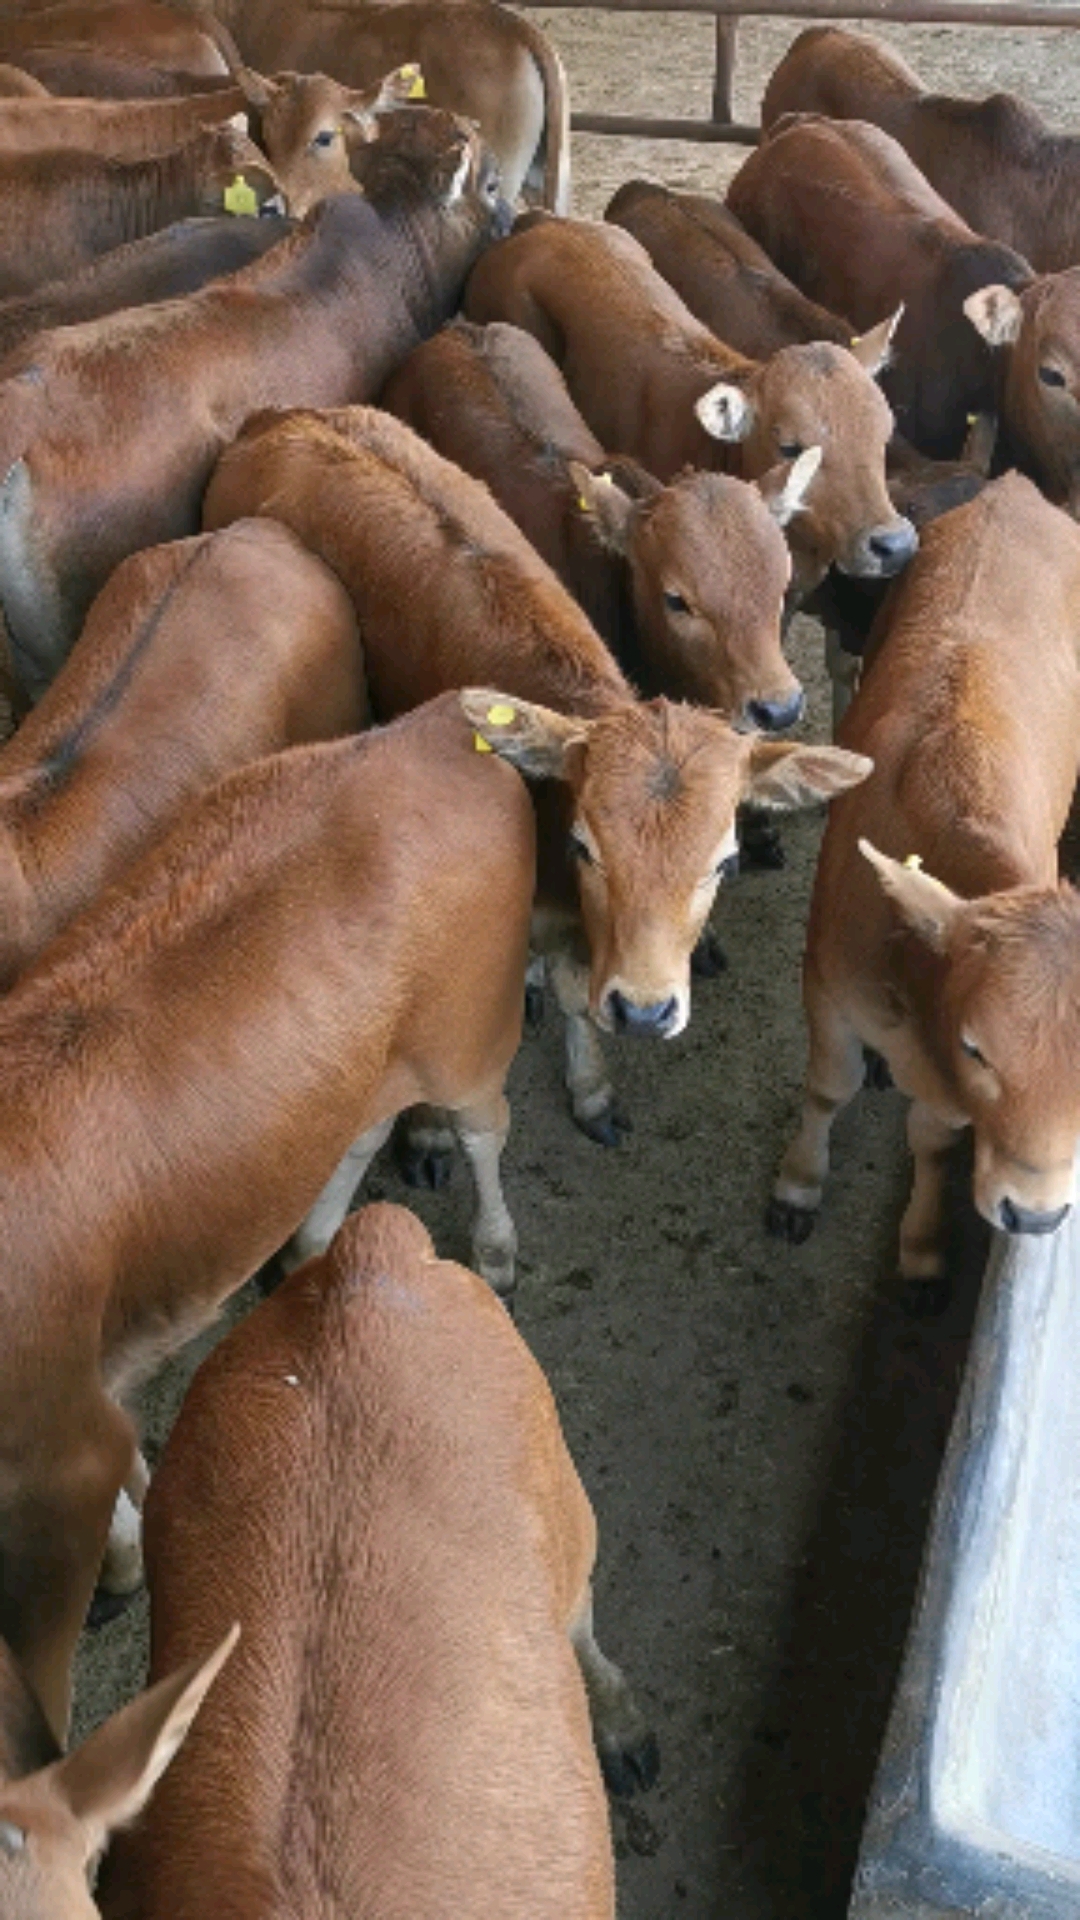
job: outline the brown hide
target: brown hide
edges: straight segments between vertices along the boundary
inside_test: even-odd
[[[794,718],[799,689],[780,649],[780,620],[791,564],[780,529],[757,491],[724,476],[690,472],[663,489],[644,474],[633,478],[640,497],[632,500],[612,481],[605,492],[587,499],[571,465],[599,472],[605,454],[571,401],[558,369],[531,335],[499,322],[482,329],[460,319],[415,350],[386,387],[381,404],[409,424],[444,456],[487,484],[497,500],[572,592],[632,676],[648,675],[649,690],[699,700],[751,725],[785,724]]]
[[[218,124],[243,111],[246,104],[238,88],[232,87],[189,97],[132,102],[95,99],[55,99],[45,91],[43,99],[10,98],[0,101],[0,154],[18,154],[75,149],[116,160],[138,160],[165,152],[187,141],[204,126]]]
[[[125,307],[140,306],[195,291],[209,281],[241,270],[293,231],[289,221],[267,213],[263,217],[210,216],[182,222],[103,255],[79,273],[48,283],[34,293],[0,301],[0,359],[34,334],[100,317]]]
[[[48,97],[48,89],[30,73],[17,67],[0,62],[0,96],[7,98],[39,98]]]
[[[1041,272],[1056,272],[1080,262],[1080,139],[1051,131],[1027,103],[1004,92],[976,101],[931,93],[891,48],[843,28],[812,28],[800,35],[772,76],[763,101],[762,122],[767,129],[783,112],[808,112],[872,122],[896,139],[940,194],[974,230],[1010,245]]]
[[[492,756],[480,756],[454,697],[379,732],[275,755],[238,772],[190,805],[172,832],[56,940],[0,1004],[0,1163],[4,1201],[0,1295],[7,1334],[0,1363],[0,1625],[60,1734],[66,1723],[71,1653],[94,1581],[116,1495],[130,1467],[134,1436],[116,1401],[183,1341],[296,1229],[354,1140],[422,1099],[457,1110],[469,1154],[488,1155],[475,1258],[496,1257],[490,1183],[507,1120],[501,1085],[519,1038],[534,854],[532,812],[523,784]]]
[[[148,65],[179,69],[188,73],[211,77],[225,73],[225,63],[212,38],[179,7],[175,9],[152,0],[72,0],[68,3],[26,10],[19,16],[5,14],[0,20],[0,57],[18,65],[21,50],[91,46],[96,52],[138,57]]]
[[[757,240],[806,294],[845,314],[861,329],[903,303],[904,313],[895,339],[895,365],[883,380],[901,432],[923,453],[951,459],[959,454],[970,415],[995,408],[995,373],[992,357],[966,318],[963,303],[976,289],[997,282],[1020,288],[1032,279],[1027,263],[1000,243],[980,238],[936,195],[899,146],[879,129],[861,123],[802,116],[781,124],[745,162],[729,188],[728,203]]]
[[[239,175],[245,181],[259,206],[281,192],[271,166],[252,142],[228,125],[197,132],[180,147],[139,160],[115,161],[77,150],[43,150],[25,154],[0,152],[0,296],[19,295],[76,270],[107,251],[188,216],[224,211],[224,194]]]
[[[218,70],[195,73],[148,62],[114,48],[106,52],[92,44],[59,43],[54,46],[21,46],[14,55],[20,67],[43,91],[60,98],[94,98],[112,100],[141,100],[207,92],[230,84],[227,74]]]
[[[92,596],[126,554],[197,530],[202,492],[216,457],[250,412],[267,404],[332,404],[374,393],[420,338],[445,320],[475,253],[503,215],[493,164],[474,135],[449,116],[413,109],[383,117],[379,140],[362,150],[370,158],[366,196],[338,195],[323,202],[294,234],[241,274],[180,299],[40,335],[9,359],[0,388],[0,468],[5,510],[0,535],[0,594],[19,673],[39,693],[69,649]]]
[[[449,12],[441,0],[369,0],[327,8],[307,0],[223,0],[214,10],[233,35],[245,59],[261,71],[325,72],[354,87],[371,86],[394,67],[416,61],[423,71],[426,99],[473,120],[499,161],[508,200],[515,200],[526,184],[555,212],[569,210],[569,94],[562,62],[548,37],[526,17],[486,0],[457,0]]]
[[[765,359],[785,346],[826,339],[848,346],[852,331],[850,324],[805,297],[776,267],[721,201],[702,194],[680,192],[649,181],[631,180],[620,187],[606,208],[604,218],[632,234],[644,246],[656,270],[673,287],[690,311],[724,343],[753,359]]]
[[[570,1631],[587,1604],[596,1527],[541,1371],[491,1291],[463,1268],[437,1259],[425,1228],[400,1207],[369,1206],[345,1223],[325,1257],[296,1274],[223,1342],[195,1378],[146,1501],[155,1677],[213,1641],[216,1620],[241,1622],[241,1643],[138,1831],[116,1840],[99,1893],[106,1920],[191,1920],[208,1906],[234,1920],[314,1920],[345,1912],[354,1920],[484,1920],[614,1920],[614,1884],[606,1808]]]
[[[884,488],[884,448],[892,426],[888,408],[868,374],[847,351],[828,342],[785,348],[764,362],[751,361],[725,345],[696,320],[629,233],[603,222],[531,219],[491,249],[471,274],[464,303],[467,316],[479,322],[506,320],[534,334],[559,365],[575,402],[599,440],[612,453],[630,455],[663,482],[687,466],[723,468],[747,479],[760,477],[793,452],[818,444],[824,452],[807,504],[790,529],[798,586],[807,591],[833,561],[852,572],[892,571],[903,559],[879,560],[876,540],[909,551],[910,528],[897,520]],[[694,406],[720,382],[738,389],[745,418],[721,445],[700,424]]]
[[[805,984],[811,1051],[806,1112],[775,1189],[780,1204],[805,1218],[821,1199],[831,1118],[861,1085],[863,1044],[882,1052],[899,1087],[913,1097],[911,1140],[916,1153],[916,1182],[901,1236],[901,1271],[919,1281],[942,1273],[938,1231],[942,1156],[955,1128],[975,1128],[975,1202],[992,1224],[1047,1231],[1072,1196],[1073,1159],[1080,1133],[1080,903],[1058,880],[1057,842],[1070,810],[1080,757],[1080,530],[1014,473],[928,528],[920,554],[886,603],[877,650],[838,735],[846,745],[873,757],[874,774],[833,810],[822,847],[809,926]],[[916,855],[926,871],[901,866]]]
[[[0,754],[0,988],[6,988],[57,931],[169,825],[183,802],[235,768],[285,747],[356,732],[367,717],[362,658],[352,607],[338,581],[279,523],[250,519],[224,531],[145,551],[122,563],[92,606],[85,629],[57,680]]]

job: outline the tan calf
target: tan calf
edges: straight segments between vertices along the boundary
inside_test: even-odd
[[[6,988],[54,934],[169,824],[184,802],[238,766],[285,747],[356,732],[367,717],[362,658],[352,607],[335,577],[278,522],[250,519],[216,535],[204,535],[140,553],[122,564],[93,605],[85,628],[61,674],[0,754],[0,989]]]
[[[184,1740],[208,1690],[236,1643],[235,1626],[214,1652],[161,1681],[103,1724],[64,1759],[33,1693],[9,1651],[0,1644],[0,1907],[6,1920],[97,1920],[99,1911],[87,1884],[111,1832],[136,1818]]]
[[[690,1011],[690,957],[735,844],[735,808],[750,796],[781,807],[826,794],[865,773],[865,762],[819,749],[758,743],[714,713],[658,702],[642,705],[583,614],[483,486],[443,460],[397,420],[372,408],[257,416],[222,458],[206,495],[205,518],[211,527],[252,512],[279,516],[335,570],[352,596],[362,634],[373,712],[387,719],[448,688],[483,684],[504,690],[470,701],[469,711],[483,737],[534,779],[570,787],[541,787],[539,884],[533,943],[551,959],[555,987],[568,1024],[568,1084],[578,1125],[608,1145],[618,1138],[619,1122],[594,1027],[668,1038],[684,1030]]]
[[[823,456],[804,510],[790,523],[796,586],[809,592],[831,564],[861,575],[892,574],[906,562],[917,541],[913,530],[893,509],[885,487],[884,455],[893,419],[870,374],[886,365],[891,322],[846,349],[827,342],[787,347],[762,362],[747,359],[707,331],[654,269],[644,248],[625,231],[602,222],[524,218],[508,238],[492,247],[471,272],[464,310],[475,321],[506,320],[534,334],[560,366],[574,401],[605,449],[632,456],[663,482],[685,466],[720,467],[753,480],[815,445]]]
[[[914,1102],[908,1124],[916,1177],[901,1231],[900,1272],[936,1299],[944,1275],[939,1232],[943,1157],[959,1129],[975,1131],[975,1203],[989,1223],[1015,1233],[1053,1231],[1072,1202],[1080,1124],[1080,898],[1058,879],[1057,843],[1070,809],[1080,761],[1080,531],[1018,475],[1009,475],[928,528],[918,560],[887,605],[879,645],[838,736],[848,747],[873,756],[873,776],[834,809],[823,842],[810,918],[804,988],[810,1039],[808,1090],[801,1127],[780,1168],[770,1219],[775,1230],[804,1239],[821,1201],[832,1121],[862,1083],[864,1044],[883,1054],[897,1084]]]
[[[1003,350],[1001,401],[1001,461],[1027,471],[1049,498],[1080,519],[1080,269],[1079,265],[1063,272],[1041,276],[1020,292],[1003,285],[987,286],[965,301],[966,315],[991,347]]]
[[[105,1920],[189,1920],[199,1907],[240,1920],[406,1920],[614,1920],[613,1867],[604,1793],[589,1731],[619,1786],[654,1777],[657,1751],[623,1678],[594,1641],[590,1587],[597,1538],[591,1509],[564,1443],[548,1384],[505,1312],[472,1273],[436,1258],[427,1231],[402,1208],[368,1207],[343,1225],[325,1257],[293,1277],[224,1341],[195,1377],[147,1501],[155,1676],[216,1641],[231,1618],[243,1623],[240,1643],[138,1832],[116,1840],[99,1891]]]
[[[738,724],[773,729],[791,724],[802,710],[802,691],[780,649],[781,617],[791,573],[790,557],[779,529],[802,508],[821,457],[815,448],[766,475],[759,490],[727,476],[690,471],[663,487],[629,462],[617,463],[621,484],[606,471],[604,452],[572,402],[558,369],[531,335],[501,322],[480,328],[460,319],[417,348],[387,385],[380,403],[419,432],[444,456],[487,484],[496,498],[574,595],[629,674],[651,691],[691,698],[722,709]]]
[[[359,1181],[399,1110],[426,1100],[453,1111],[481,1196],[473,1248],[477,1269],[504,1290],[513,1282],[514,1230],[499,1186],[498,1161],[509,1118],[502,1085],[519,1038],[534,866],[534,816],[522,783],[492,756],[480,756],[454,697],[378,732],[274,755],[238,772],[193,802],[170,833],[54,941],[0,1003],[0,1194],[0,1311],[7,1331],[0,1360],[0,1630],[23,1665],[59,1738],[66,1728],[71,1660],[121,1487],[138,1490],[133,1430],[120,1403],[292,1234],[295,1259],[325,1249]],[[124,1592],[139,1579],[137,1540],[127,1499],[120,1503],[103,1584]]]

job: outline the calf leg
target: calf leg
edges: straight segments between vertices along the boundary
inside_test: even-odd
[[[87,1618],[87,1627],[98,1628],[119,1615],[142,1586],[144,1578],[141,1515],[149,1480],[149,1471],[141,1451],[136,1449],[130,1474],[117,1496],[96,1588]]]
[[[946,1163],[958,1132],[921,1101],[913,1101],[908,1118],[908,1141],[914,1160],[914,1176],[910,1198],[901,1223],[899,1263],[901,1277],[911,1284],[907,1298],[914,1311],[924,1312],[938,1311],[946,1302],[947,1294],[944,1279],[944,1259],[941,1243],[942,1209]]]
[[[586,1687],[595,1744],[605,1782],[611,1793],[624,1797],[654,1784],[659,1771],[659,1750],[657,1740],[636,1703],[628,1683],[620,1669],[603,1654],[594,1636],[592,1591],[589,1585],[570,1625],[570,1636]]]
[[[336,1168],[308,1214],[282,1251],[282,1264],[287,1272],[291,1272],[309,1258],[324,1253],[348,1213],[352,1198],[372,1161],[389,1136],[393,1125],[393,1118],[378,1124],[357,1139]]]
[[[566,1080],[574,1120],[583,1133],[604,1146],[618,1146],[631,1123],[617,1105],[606,1068],[600,1038],[588,1012],[589,969],[565,953],[558,953],[550,961],[550,978],[565,1024],[566,1050]]]
[[[862,665],[861,658],[845,649],[838,633],[827,627],[825,638],[825,662],[832,689],[832,730],[834,739],[858,687]]]
[[[515,1283],[516,1231],[501,1188],[500,1159],[509,1129],[510,1106],[500,1089],[489,1101],[455,1111],[453,1118],[458,1137],[472,1169],[477,1195],[477,1211],[473,1235],[473,1267],[505,1302],[512,1298]]]
[[[798,1245],[812,1232],[828,1172],[830,1132],[837,1114],[862,1086],[864,1067],[861,1041],[855,1031],[830,1001],[808,988],[806,1008],[810,1032],[810,1056],[801,1124],[781,1163],[766,1216],[767,1230]]]

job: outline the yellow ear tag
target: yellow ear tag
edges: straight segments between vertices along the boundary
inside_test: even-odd
[[[474,736],[474,744],[475,750],[479,753],[492,753],[494,750],[490,744],[477,732]]]
[[[507,726],[513,723],[516,717],[514,708],[506,704],[497,704],[489,708],[486,715],[488,722],[495,726]]]
[[[978,416],[974,413],[969,413],[966,417],[966,423],[969,428],[974,426]]]
[[[424,77],[421,68],[417,67],[405,97],[410,100],[423,100],[427,98]]]
[[[905,869],[912,870],[921,870],[923,865],[921,856],[914,854],[910,854],[902,863]]]
[[[258,215],[258,199],[255,191],[239,173],[224,191],[223,199],[225,212],[232,215]]]
[[[577,505],[580,511],[587,514],[591,510],[588,500],[582,495],[577,496]]]

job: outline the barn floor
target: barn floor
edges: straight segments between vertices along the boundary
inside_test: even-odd
[[[637,1121],[629,1144],[609,1154],[575,1133],[560,1090],[560,1034],[554,1011],[524,1044],[511,1083],[516,1118],[505,1173],[522,1249],[519,1325],[547,1370],[601,1529],[597,1624],[606,1647],[631,1673],[661,1735],[664,1773],[655,1792],[614,1812],[622,1920],[838,1920],[844,1911],[862,1816],[908,1618],[929,1502],[960,1370],[984,1240],[961,1201],[956,1222],[966,1280],[940,1323],[910,1322],[896,1309],[891,1260],[905,1183],[902,1104],[895,1094],[865,1092],[837,1129],[836,1174],[823,1224],[801,1250],[768,1240],[759,1224],[772,1172],[796,1113],[804,1053],[798,982],[802,934],[821,821],[803,817],[786,829],[786,871],[745,876],[722,895],[716,918],[731,962],[727,975],[697,984],[690,1031],[669,1046],[623,1041],[612,1048],[618,1083]],[[578,104],[600,110],[705,114],[711,87],[712,22],[677,16],[626,16],[539,12],[564,54]],[[933,85],[974,92],[1010,85],[1066,126],[1076,58],[1062,36],[937,28],[890,34]],[[740,150],[577,138],[574,151],[577,210],[598,214],[619,182],[636,173],[721,191]],[[89,1726],[141,1683],[146,1607],[83,1642],[78,1726]],[[763,78],[792,35],[788,25],[744,26],[736,116],[754,119]],[[446,1193],[419,1201],[443,1253],[466,1257],[471,1196],[463,1166]],[[819,631],[799,621],[791,652],[812,693],[808,733],[828,734]],[[172,1368],[146,1409],[150,1452],[159,1448],[188,1369]],[[381,1162],[370,1195],[414,1200]]]

